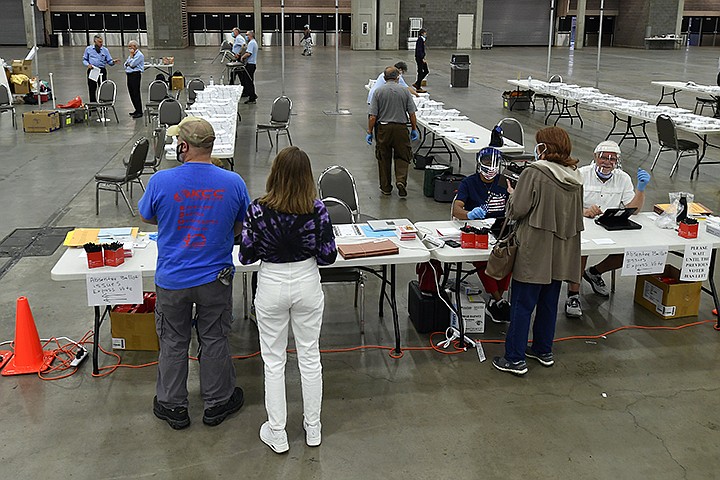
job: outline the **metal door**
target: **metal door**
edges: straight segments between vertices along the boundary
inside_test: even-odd
[[[474,15],[470,14],[458,14],[457,31],[457,49],[472,49],[473,45],[474,27]]]

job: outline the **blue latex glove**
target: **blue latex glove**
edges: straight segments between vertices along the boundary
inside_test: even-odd
[[[415,141],[419,139],[419,133],[418,131],[413,129],[410,134],[410,139],[411,141]]]
[[[373,138],[372,134],[367,134],[366,136],[366,140],[369,145],[372,145],[372,142]]]
[[[479,206],[468,212],[467,217],[471,220],[476,220],[483,219],[486,217],[487,211],[483,207]]]
[[[641,168],[638,168],[637,173],[637,182],[638,180],[637,189],[640,192],[644,192],[646,188],[650,181],[650,174],[645,170]]]

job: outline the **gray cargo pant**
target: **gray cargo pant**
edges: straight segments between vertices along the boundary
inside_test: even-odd
[[[227,402],[232,394],[236,383],[234,366],[231,360],[228,337],[232,321],[232,283],[227,286],[216,280],[207,284],[180,290],[167,290],[156,285],[157,296],[155,313],[156,325],[160,346],[156,392],[160,405],[170,408],[189,405],[187,385],[188,369],[188,353],[192,332],[192,317],[193,305],[196,305],[197,327],[201,348],[200,365],[200,387],[205,409]]]

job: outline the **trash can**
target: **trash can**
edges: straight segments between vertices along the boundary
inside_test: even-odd
[[[451,174],[453,170],[452,166],[441,164],[427,165],[424,172],[423,192],[425,197],[434,197],[435,182],[435,178],[445,173]]]
[[[451,65],[450,86],[454,88],[467,88],[469,81],[470,62],[469,55],[461,54],[453,54],[451,58]]]

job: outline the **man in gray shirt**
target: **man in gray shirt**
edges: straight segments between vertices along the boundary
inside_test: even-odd
[[[378,162],[380,189],[384,195],[390,195],[392,191],[392,175],[391,171],[393,156],[395,156],[395,178],[399,197],[407,197],[407,174],[412,155],[411,141],[419,139],[416,122],[416,106],[408,89],[398,84],[400,73],[396,67],[390,66],[385,69],[384,76],[386,83],[375,92],[370,103],[368,127],[366,141],[372,146],[373,131],[375,131],[376,143],[375,154]],[[412,131],[408,137],[407,125],[408,117],[411,124]]]

